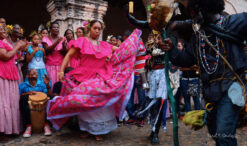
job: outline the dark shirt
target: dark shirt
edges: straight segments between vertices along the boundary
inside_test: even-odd
[[[152,62],[153,60],[153,64],[156,65],[163,65],[166,63],[164,63],[165,61],[164,57],[165,59],[165,55],[157,55],[159,56],[154,56]]]
[[[156,49],[156,48],[151,48],[150,52],[149,50],[148,53],[149,54],[152,56],[150,62],[151,67],[150,65],[151,68],[149,69],[155,69],[157,66],[159,69],[161,65],[162,67],[160,68],[164,68],[165,62],[165,54],[161,54],[154,56],[152,54],[153,50]],[[158,48],[157,48],[158,50],[162,50]]]
[[[182,71],[182,77],[185,78],[196,78],[199,76],[195,73],[197,72],[192,70],[190,71]]]
[[[200,60],[201,78],[203,85],[203,89],[204,98],[209,101],[213,102],[219,100],[228,89],[233,82],[232,80],[223,80],[211,83],[210,81],[221,77],[228,78],[234,77],[232,72],[223,62],[220,58],[218,67],[215,73],[211,74],[207,74],[205,70],[204,70]],[[224,44],[224,51],[223,49],[220,49],[220,53],[223,55],[225,50],[227,60],[229,61],[235,72],[239,74],[239,75],[243,75],[245,70],[247,69],[247,56],[242,46],[231,41],[226,40],[221,38]],[[185,67],[189,67],[196,64],[198,60],[196,48],[196,37],[192,36],[190,41],[187,43],[185,43],[185,50],[181,51],[174,47],[170,52],[170,59],[173,64],[177,66]],[[242,37],[247,38],[247,13],[242,13],[238,14],[232,15],[230,17],[224,20],[223,25],[225,29],[235,33]],[[210,65],[216,60],[216,56],[214,51],[210,48],[206,48],[206,54],[207,58]],[[215,37],[210,37],[209,40],[215,45]],[[212,35],[206,32],[206,36]]]
[[[60,95],[61,90],[62,86],[62,84],[59,80],[59,82],[56,82],[53,87],[53,93],[58,94],[56,95]]]

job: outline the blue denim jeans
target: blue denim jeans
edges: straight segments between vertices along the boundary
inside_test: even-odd
[[[186,112],[192,111],[191,110],[191,101],[190,103],[191,98],[187,93],[188,86],[189,82],[191,84],[198,84],[197,94],[198,92],[197,96],[194,96],[193,98],[195,109],[196,110],[200,110],[200,82],[198,78],[197,79],[189,80],[185,80],[181,79],[181,87],[183,98],[184,96],[185,108]]]
[[[138,95],[138,99],[139,103],[138,106],[140,106],[145,105],[146,101],[145,96],[145,92],[142,88],[142,85],[139,83],[136,82],[139,80],[140,76],[135,76],[134,79],[134,86],[132,91],[131,96],[127,105],[127,111],[129,115],[130,118],[132,119],[136,119],[136,117],[132,114],[134,113],[136,109],[134,103],[134,97],[135,89],[137,88]]]
[[[237,146],[236,131],[239,116],[240,112],[240,108],[232,103],[227,93],[215,104],[215,105],[213,110],[210,112],[208,112],[207,121],[207,125],[210,136],[216,141],[216,146]]]

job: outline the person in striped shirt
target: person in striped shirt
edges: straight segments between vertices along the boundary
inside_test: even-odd
[[[127,111],[129,115],[130,119],[125,123],[128,124],[135,124],[140,127],[142,127],[144,124],[144,120],[145,114],[142,115],[137,117],[135,113],[140,110],[137,109],[142,109],[143,105],[144,107],[146,103],[145,91],[144,89],[148,87],[147,81],[145,73],[146,51],[144,44],[141,40],[140,43],[141,41],[138,51],[138,53],[136,57],[135,70],[134,85],[130,99],[127,106]],[[138,99],[138,105],[136,108],[134,102],[135,92],[137,89]],[[123,39],[128,38],[126,37],[130,35],[127,33],[131,31],[129,31],[125,31],[123,38]]]

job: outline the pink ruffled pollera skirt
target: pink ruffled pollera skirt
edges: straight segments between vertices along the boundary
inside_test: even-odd
[[[55,129],[59,129],[71,116],[79,116],[79,121],[80,129],[88,132],[95,135],[99,135],[108,133],[117,127],[115,119],[116,115],[119,119],[123,119],[125,114],[125,109],[127,105],[133,86],[134,69],[134,65],[136,60],[136,53],[140,45],[139,38],[141,34],[141,30],[135,30],[130,36],[119,48],[112,56],[110,60],[112,64],[113,73],[112,78],[106,80],[100,76],[86,80],[80,83],[74,82],[69,75],[65,77],[66,83],[67,84],[66,89],[68,92],[66,96],[58,96],[49,101],[47,107],[47,119],[51,121]]]
[[[10,134],[19,134],[21,129],[20,118],[19,99],[20,99],[19,92],[18,81],[15,81],[4,79],[0,77],[0,131],[1,133]]]
[[[46,65],[46,68],[48,76],[49,77],[52,84],[52,86],[57,82],[59,81],[59,76],[58,76],[61,66],[54,66]]]
[[[18,72],[19,79],[18,83],[21,84],[24,80],[22,72],[22,68],[21,70],[22,66],[22,64],[17,64]]]

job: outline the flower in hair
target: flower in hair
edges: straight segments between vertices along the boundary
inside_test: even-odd
[[[82,21],[82,27],[84,28],[88,26],[89,22],[87,21]]]

